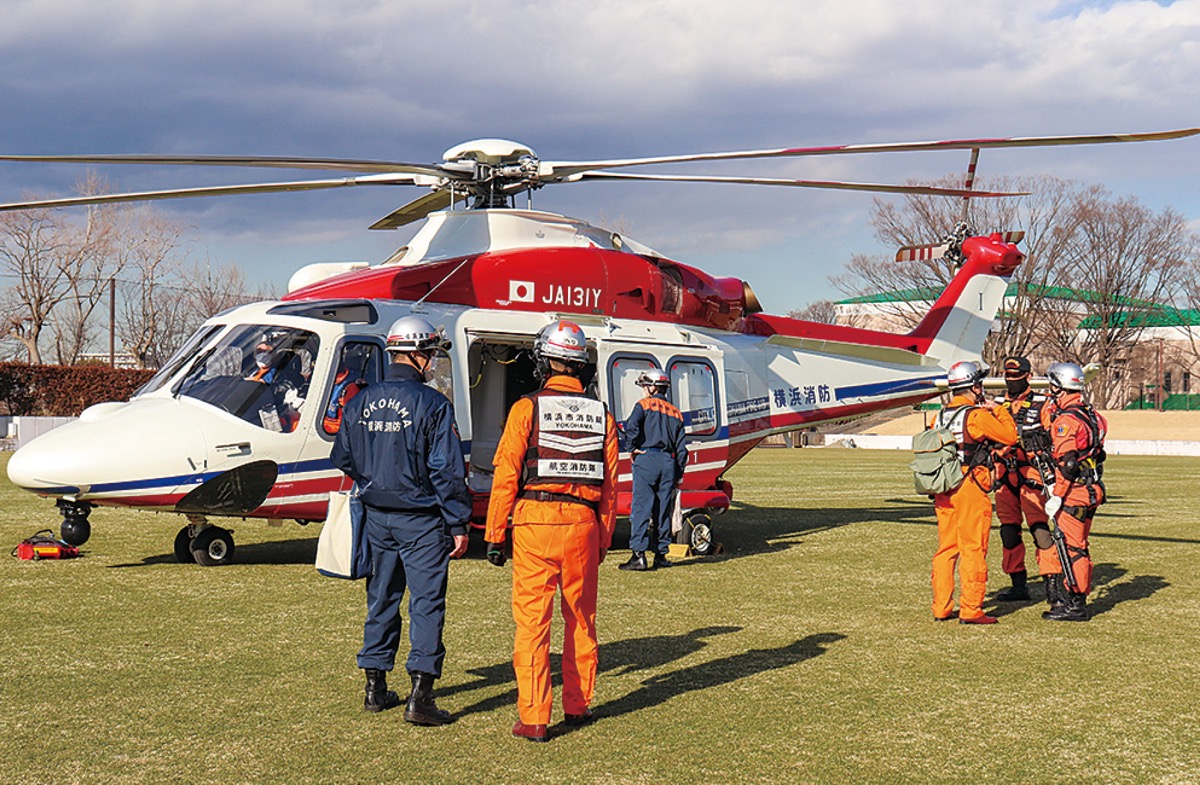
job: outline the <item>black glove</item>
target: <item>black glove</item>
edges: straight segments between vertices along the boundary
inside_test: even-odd
[[[489,543],[486,555],[487,560],[493,565],[499,567],[503,567],[506,562],[506,556],[503,547],[503,543]]]

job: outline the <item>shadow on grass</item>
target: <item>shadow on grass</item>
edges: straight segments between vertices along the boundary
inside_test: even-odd
[[[846,639],[845,635],[838,633],[817,633],[780,647],[764,649],[751,649],[744,652],[651,677],[643,682],[643,686],[619,699],[605,703],[595,708],[596,716],[601,720],[663,703],[679,695],[725,684],[768,671],[787,667],[823,654],[829,644]]]
[[[803,542],[804,537],[829,531],[852,524],[880,522],[937,527],[932,501],[912,498],[888,498],[880,504],[858,508],[815,507],[776,508],[737,503],[727,514],[713,518],[713,528],[716,540],[724,545],[724,553],[709,559],[718,560],[781,551]],[[1200,544],[1200,539],[1095,531],[1090,535],[1094,539],[1115,539],[1186,544]],[[1137,519],[1144,516],[1139,512],[1116,512],[1112,507],[1131,503],[1115,500],[1114,506],[1107,503],[1099,510],[1098,519]]]
[[[1088,608],[1091,616],[1095,617],[1111,610],[1120,603],[1147,599],[1160,590],[1171,585],[1164,577],[1155,575],[1139,575],[1124,581],[1129,571],[1113,563],[1095,563],[1093,569],[1093,590],[1088,602]],[[1032,599],[1027,602],[996,602],[994,595],[989,598],[984,609],[987,614],[999,618],[1033,604],[1045,603],[1044,583],[1039,579],[1031,579],[1030,584]]]
[[[844,635],[837,633],[821,633],[803,638],[785,646],[768,649],[756,649],[650,677],[642,682],[642,687],[616,700],[600,705],[595,709],[599,717],[611,717],[664,702],[678,695],[727,683],[759,673],[792,665],[823,653],[826,645],[844,639]],[[704,638],[741,631],[740,627],[717,626],[703,628],[681,635],[634,638],[601,645],[599,651],[600,674],[622,675],[638,671],[656,669],[692,654],[708,645]],[[514,684],[512,663],[507,661],[482,668],[468,669],[477,680],[438,689],[439,697],[482,688],[493,688]],[[456,712],[459,716],[492,711],[517,704],[517,689],[513,687],[504,692],[465,707]],[[552,683],[561,688],[561,655],[551,654]]]
[[[660,667],[696,652],[708,645],[704,638],[741,631],[742,627],[714,626],[698,629],[686,634],[642,637],[601,644],[599,648],[599,672],[621,674]],[[469,669],[468,673],[478,678],[473,681],[438,689],[438,696],[444,696],[471,690],[513,684],[515,680],[511,660],[489,666]],[[515,686],[503,694],[491,697],[460,710],[460,715],[490,711],[516,703],[517,691]],[[561,687],[561,655],[551,653],[552,684]]]
[[[316,560],[317,536],[304,538],[243,544],[237,544],[235,539],[235,548],[232,565],[268,565],[313,564]],[[199,567],[195,564],[181,564],[172,553],[148,556],[137,562],[109,565],[110,570],[164,564],[179,564],[183,567]]]
[[[713,525],[716,540],[724,545],[725,553],[712,558],[716,560],[781,551],[801,543],[806,536],[834,530],[851,524],[875,522],[934,525],[932,502],[910,499],[887,499],[884,504],[857,508],[817,507],[797,507],[775,508],[738,503],[726,514],[714,518]]]
[[[1108,612],[1122,602],[1135,601],[1149,598],[1158,591],[1171,585],[1163,576],[1153,575],[1138,575],[1124,581],[1129,571],[1113,563],[1095,563],[1093,569],[1093,595],[1089,600],[1088,607],[1093,617]]]

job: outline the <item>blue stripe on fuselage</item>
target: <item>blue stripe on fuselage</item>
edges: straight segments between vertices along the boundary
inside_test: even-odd
[[[835,388],[835,395],[838,400],[859,397],[870,397],[919,391],[934,388],[937,381],[945,379],[945,374],[940,374],[935,376],[889,381]]]

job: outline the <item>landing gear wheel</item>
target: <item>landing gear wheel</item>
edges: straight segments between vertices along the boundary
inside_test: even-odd
[[[695,556],[707,556],[712,554],[714,549],[713,536],[710,516],[705,511],[696,511],[685,515],[682,527],[676,538],[679,543],[688,545]]]
[[[59,499],[56,503],[56,507],[63,518],[60,530],[61,539],[69,544],[77,547],[83,545],[90,537],[90,525],[88,517],[94,505],[89,502],[75,500]]]
[[[195,559],[192,552],[192,541],[189,531],[189,526],[184,525],[178,533],[174,542],[174,554],[177,560],[181,563],[195,563]]]
[[[234,551],[234,544],[231,532],[223,528],[215,526],[209,526],[200,532],[191,543],[191,553],[197,563],[206,567],[217,566],[232,563]]]
[[[74,546],[82,546],[90,537],[90,523],[86,517],[70,517],[63,520],[60,528],[61,538],[66,542]]]

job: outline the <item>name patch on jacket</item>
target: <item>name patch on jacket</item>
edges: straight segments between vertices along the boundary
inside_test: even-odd
[[[606,427],[605,407],[603,403],[595,399],[572,395],[541,394],[535,396],[534,432],[526,462],[526,481],[557,481],[590,483],[602,483],[604,474],[603,450]]]
[[[360,420],[369,432],[396,432],[412,426],[412,419],[408,408],[403,401],[389,398],[385,398],[375,401],[370,401],[366,403],[363,409]]]

